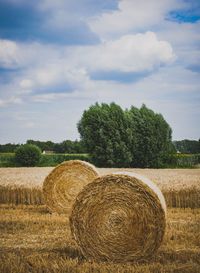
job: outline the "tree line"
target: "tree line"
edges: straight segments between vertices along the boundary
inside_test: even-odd
[[[89,160],[93,163],[100,167],[155,167],[164,167],[171,163],[175,160],[174,155],[178,151],[182,153],[189,153],[196,154],[200,153],[200,141],[189,140],[177,141],[172,142],[172,129],[161,114],[156,113],[144,105],[140,109],[133,106],[128,109],[123,110],[120,106],[114,103],[108,104],[104,103],[100,104],[96,103],[95,105],[91,105],[89,109],[85,110],[77,126],[80,134],[81,140],[65,140],[59,143],[55,143],[51,141],[43,141],[27,140],[26,144],[37,146],[42,151],[51,151],[57,154],[79,154],[88,153],[90,156]],[[7,143],[9,144],[0,145],[0,153],[16,152],[17,148],[24,145]],[[20,157],[26,157],[24,155]]]
[[[189,140],[185,139],[185,140],[178,141],[174,141],[173,143],[177,151],[181,152],[179,153],[188,154],[200,154],[200,138],[197,142],[197,140]]]
[[[85,153],[87,152],[84,146],[83,145],[82,141],[74,140],[76,141],[69,140],[65,140],[59,143],[55,143],[51,141],[28,140],[27,140],[26,143],[27,144],[35,145],[40,148],[41,151],[51,151],[55,153],[59,153],[80,154]],[[4,144],[0,145],[0,153],[14,153],[18,147],[19,147],[23,144],[17,144],[7,143],[9,144]]]

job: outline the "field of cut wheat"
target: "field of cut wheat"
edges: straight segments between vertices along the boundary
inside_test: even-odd
[[[79,248],[71,235],[69,225],[68,216],[63,214],[50,214],[45,206],[41,189],[43,181],[52,168],[2,168],[0,171],[0,232],[1,236],[0,241],[0,272],[5,273],[15,272],[19,273],[52,272],[88,273],[92,272],[105,273],[159,273],[171,272],[178,273],[200,273],[200,169],[125,169],[99,169],[100,174],[106,174],[118,171],[129,171],[138,173],[146,176],[151,179],[160,187],[164,194],[167,202],[167,225],[163,243],[159,249],[151,259],[138,263],[114,263],[108,262],[100,263],[89,261],[83,257]]]
[[[194,187],[200,188],[200,169],[137,169],[115,168],[99,168],[98,170],[101,175],[122,171],[135,172],[146,176],[154,181],[160,188],[164,190],[168,189],[172,189],[176,190],[189,188]],[[0,185],[5,186],[12,186],[10,185],[22,186],[31,188],[32,187],[41,187],[44,179],[50,172],[54,167],[33,167],[27,168],[23,167],[21,168],[0,168]]]
[[[144,175],[156,183],[163,192],[167,203],[168,207],[193,208],[200,208],[200,169],[116,169],[102,168],[98,170],[101,175],[107,174],[120,171],[126,171],[133,172]],[[33,168],[0,168],[0,204],[11,204],[16,205],[21,204],[38,205],[42,205],[44,204],[42,192],[42,186],[44,179],[50,172],[54,168],[48,167],[40,168],[37,167]]]
[[[98,263],[86,260],[82,255],[74,240],[71,238],[68,219],[65,215],[49,214],[46,210],[45,206],[34,206],[22,205],[16,206],[0,205],[0,231],[1,235],[0,242],[0,272],[4,273],[51,272],[55,273],[59,272],[76,273],[143,273],[162,273],[166,272],[173,273],[200,273],[200,236],[199,232],[200,226],[200,209],[168,209],[167,226],[164,241],[158,251],[152,258],[141,263],[128,263],[124,264],[108,263]]]

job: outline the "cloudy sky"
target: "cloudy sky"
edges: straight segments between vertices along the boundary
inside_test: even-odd
[[[144,103],[154,111],[162,113],[173,129],[173,139],[199,139],[200,133],[200,0],[194,0],[29,0],[0,0],[0,143],[24,143],[27,139],[42,140],[50,140],[59,142],[65,139],[75,139],[79,137],[76,125],[85,109],[95,102],[115,102],[125,109],[131,105],[139,107]]]

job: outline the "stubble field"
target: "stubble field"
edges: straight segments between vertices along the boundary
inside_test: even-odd
[[[125,264],[97,263],[85,260],[81,254],[75,242],[71,237],[69,228],[68,217],[64,215],[50,214],[43,203],[41,188],[44,177],[53,169],[51,168],[1,168],[0,173],[0,232],[1,236],[0,241],[0,272],[17,272],[21,273],[30,272],[68,272],[72,273],[77,272],[121,273],[134,272],[171,272],[196,273],[200,271],[200,169],[166,169],[162,170],[144,169],[129,169],[129,171],[136,172],[145,175],[154,181],[162,190],[166,198],[168,206],[167,219],[167,227],[163,243],[158,251],[151,259],[139,264]],[[119,171],[119,169],[99,169],[101,174],[106,174],[115,171]]]

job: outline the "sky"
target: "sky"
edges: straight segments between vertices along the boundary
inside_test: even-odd
[[[79,138],[77,123],[81,118],[83,111],[96,102],[105,103],[115,102],[125,109],[133,105],[140,108],[143,103],[154,111],[162,114],[173,130],[173,140],[190,139],[199,139],[200,135],[200,10],[200,0],[59,0],[0,0],[0,143],[24,143],[27,139],[60,142],[66,139],[74,140]]]

